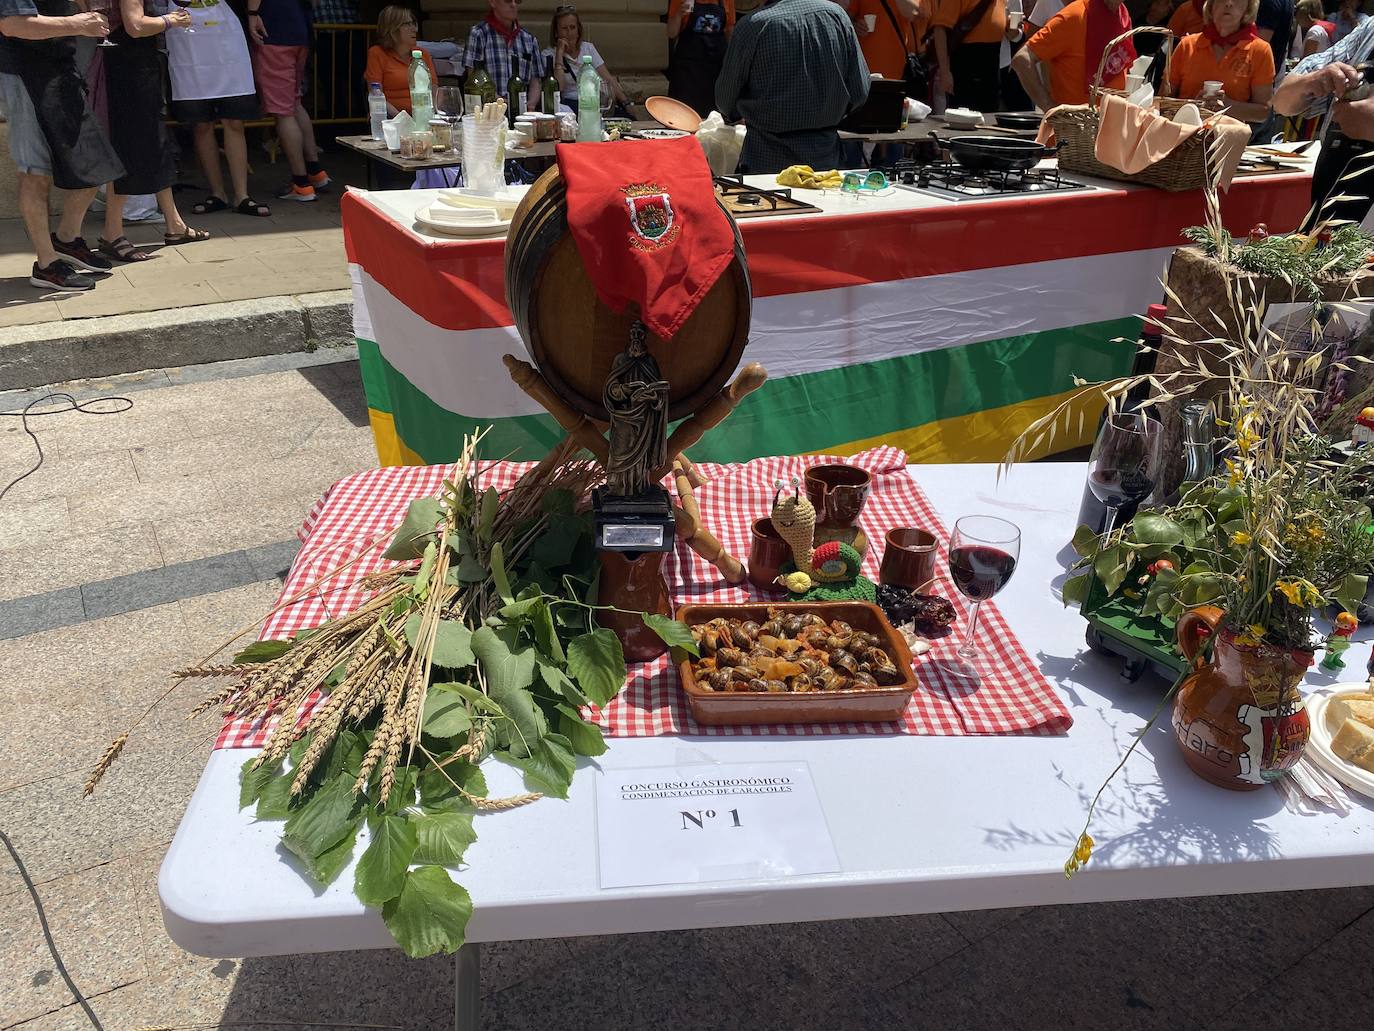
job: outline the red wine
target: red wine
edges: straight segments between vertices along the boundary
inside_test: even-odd
[[[949,554],[950,571],[956,586],[962,594],[974,601],[990,600],[1008,581],[1016,568],[1017,561],[1014,556],[998,549],[985,546],[961,546],[951,550]]]

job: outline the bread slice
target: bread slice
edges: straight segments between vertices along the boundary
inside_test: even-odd
[[[1327,706],[1325,715],[1327,728],[1335,732],[1349,718],[1374,728],[1374,695],[1354,693],[1332,697]]]
[[[1336,755],[1351,764],[1370,772],[1374,772],[1374,729],[1353,719],[1347,719],[1332,740],[1331,748]]]

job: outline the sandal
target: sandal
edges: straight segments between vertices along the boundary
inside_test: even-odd
[[[97,238],[97,251],[111,258],[121,262],[130,263],[146,261],[152,259],[154,255],[132,244],[126,236],[120,236],[115,239],[108,241],[103,238]]]
[[[198,215],[203,215],[225,210],[229,207],[228,202],[224,199],[215,195],[208,195],[204,200],[194,205],[192,209],[192,213]]]
[[[181,233],[164,233],[164,243],[167,247],[186,243],[207,240],[212,236],[208,231],[198,230],[187,226]]]
[[[246,197],[236,205],[234,210],[239,214],[256,217],[267,217],[271,215],[271,211],[268,206],[260,204],[250,197]]]

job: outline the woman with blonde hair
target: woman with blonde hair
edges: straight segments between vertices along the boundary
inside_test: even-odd
[[[1294,35],[1288,56],[1292,59],[1297,60],[1327,50],[1334,42],[1336,31],[1335,23],[1326,17],[1322,0],[1298,0],[1295,9],[1295,23],[1298,30]]]
[[[1185,36],[1175,50],[1169,66],[1169,85],[1172,96],[1193,100],[1202,99],[1205,82],[1221,82],[1224,96],[1221,100],[1230,116],[1252,123],[1264,122],[1268,116],[1276,72],[1273,53],[1267,42],[1260,37],[1254,24],[1260,0],[1204,0],[1204,27],[1201,32]]]
[[[430,54],[417,44],[418,20],[409,8],[390,4],[379,13],[377,21],[377,43],[369,49],[363,77],[365,90],[373,82],[380,83],[388,105],[388,117],[395,117],[401,110],[410,113],[412,108],[409,89],[409,71],[413,50],[420,49],[429,72],[432,84],[439,82]]]
[[[631,102],[593,44],[586,40],[582,20],[574,5],[557,6],[551,19],[549,39],[552,45],[542,51],[546,63],[552,62],[562,104],[576,112],[578,105],[578,88],[577,77],[584,56],[590,57],[597,73],[610,87],[616,102],[626,109]]]

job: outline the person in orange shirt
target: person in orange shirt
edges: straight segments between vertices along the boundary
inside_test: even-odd
[[[1130,15],[1122,0],[1073,0],[1043,26],[1013,58],[1013,67],[1028,95],[1043,112],[1057,105],[1088,103],[1090,87],[1104,52],[1111,42],[1131,28]],[[1116,45],[1105,61],[1102,86],[1119,89],[1125,85],[1125,73],[1137,56],[1134,46],[1127,40]],[[1042,64],[1049,72],[1048,90],[1041,76]]]
[[[388,117],[394,117],[401,111],[411,112],[409,85],[409,70],[412,51],[417,48],[417,21],[410,9],[392,4],[380,12],[377,23],[377,43],[369,49],[363,77],[365,84],[380,83],[388,104]],[[421,48],[433,84],[438,83],[438,77],[429,54]]]
[[[932,40],[939,68],[937,88],[952,97],[953,106],[973,109],[984,113],[999,110],[999,59],[1002,41],[1007,36],[1007,20],[1004,0],[933,0],[934,6],[931,22],[933,31]]]
[[[915,32],[914,21],[919,15],[919,0],[852,0],[850,13],[864,58],[871,73],[879,73],[884,79],[901,80],[905,77],[906,54],[917,52],[918,41]],[[869,15],[874,27],[868,28]]]
[[[1204,0],[1205,25],[1201,32],[1187,36],[1176,47],[1169,66],[1169,87],[1173,96],[1189,99],[1201,99],[1205,81],[1220,82],[1227,101],[1226,110],[1231,116],[1253,123],[1263,122],[1268,116],[1275,75],[1275,65],[1271,48],[1259,35],[1254,23],[1260,0]]]
[[[1204,11],[1204,0],[1183,0],[1182,4],[1175,10],[1167,25],[1174,35],[1181,38],[1193,34],[1202,32],[1207,20]]]

